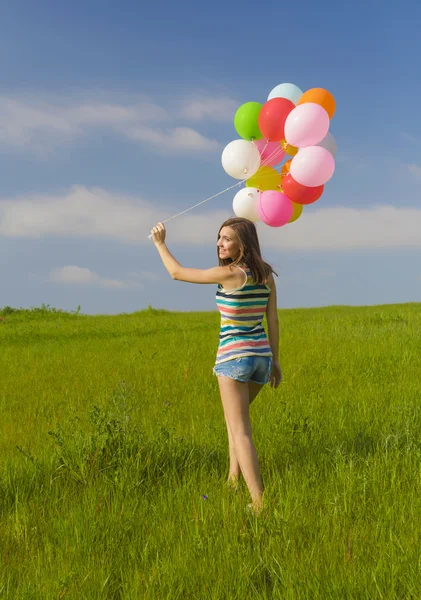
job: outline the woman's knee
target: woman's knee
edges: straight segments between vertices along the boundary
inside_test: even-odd
[[[235,447],[245,446],[249,446],[253,444],[252,437],[251,427],[246,429],[239,429],[232,432],[232,435]]]

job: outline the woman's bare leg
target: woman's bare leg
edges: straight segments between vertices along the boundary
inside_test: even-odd
[[[235,487],[238,481],[241,471],[239,463],[236,455],[234,441],[228,421],[226,415],[225,418],[227,428],[229,444],[229,455],[230,461],[228,479],[228,483],[233,485]]]
[[[230,462],[228,478],[228,483],[231,484],[235,487],[238,481],[241,471],[240,467],[235,450],[234,440],[232,434],[227,418],[224,413],[227,429],[229,444],[229,452]],[[263,387],[263,385],[248,381],[249,395],[249,405],[251,404],[258,394]]]
[[[249,413],[249,388],[248,383],[239,382],[228,377],[218,376],[218,380],[225,417],[228,424],[228,428],[231,432],[236,458],[250,493],[253,503],[256,508],[261,508],[262,504],[262,498],[264,489],[260,472],[260,467],[257,455],[252,439],[252,434]]]

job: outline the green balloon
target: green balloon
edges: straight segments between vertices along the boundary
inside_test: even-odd
[[[247,102],[239,107],[234,118],[234,125],[237,132],[242,138],[249,141],[253,140],[257,140],[263,137],[258,124],[258,119],[262,104],[257,102]]]

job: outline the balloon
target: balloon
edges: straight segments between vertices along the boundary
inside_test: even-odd
[[[293,208],[293,213],[291,218],[288,223],[291,223],[297,220],[301,215],[303,211],[303,206],[300,204],[299,204],[292,202]]]
[[[284,132],[284,127],[287,116],[296,107],[290,100],[283,98],[273,98],[263,105],[258,118],[258,122],[260,130],[265,138],[272,141],[279,141],[285,137]]]
[[[294,108],[289,114],[285,123],[285,138],[288,144],[299,147],[303,147],[314,146],[324,139],[328,131],[330,122],[329,117],[325,109],[317,104],[308,102]]]
[[[261,164],[265,166],[274,166],[281,162],[285,155],[285,151],[281,148],[278,142],[271,142],[264,138],[258,140],[253,142],[258,149],[260,153],[261,159]]]
[[[335,161],[331,153],[324,148],[317,146],[309,146],[311,147],[302,148],[298,154],[293,158],[290,169],[290,173],[297,182],[308,187],[315,187],[325,184],[333,175],[335,168]]]
[[[325,109],[328,115],[331,120],[335,112],[336,104],[335,100],[332,94],[326,90],[322,88],[313,88],[306,91],[301,97],[298,102],[298,106],[304,103],[315,103],[321,106]]]
[[[282,166],[281,173],[281,182],[282,182],[286,175],[286,174],[290,172],[290,168],[292,161],[292,159],[290,159]]]
[[[260,201],[258,205],[258,213],[261,220],[266,224],[272,227],[279,227],[288,223],[292,216],[293,212],[293,206],[291,201],[287,196],[280,192],[272,190],[262,191],[260,195]]]
[[[252,142],[244,140],[234,140],[227,145],[223,150],[221,159],[223,168],[228,174],[237,179],[245,180],[255,174],[260,165],[260,155],[258,150]]]
[[[271,189],[280,191],[281,185],[281,177],[280,173],[271,167],[263,166],[251,177],[250,177],[246,183],[246,186],[254,187],[261,191],[269,190]]]
[[[283,179],[282,186],[284,193],[290,198],[292,202],[302,205],[307,205],[314,202],[320,198],[324,190],[324,184],[316,187],[307,187],[297,182],[289,172]]]
[[[290,83],[282,83],[273,88],[268,97],[268,101],[276,97],[285,98],[291,101],[296,106],[298,102],[303,93],[302,90],[295,85]]]
[[[290,156],[295,156],[299,150],[299,148],[294,146],[289,145],[286,141],[287,140],[282,140],[281,142],[281,146],[286,153]]]
[[[263,136],[258,125],[258,117],[263,104],[256,102],[247,102],[239,107],[234,118],[234,125],[237,132],[241,137],[247,140],[259,139]]]
[[[335,139],[332,134],[331,135],[329,131],[320,143],[314,144],[317,146],[323,147],[331,153],[333,157],[335,157],[337,152],[337,144]]]
[[[233,208],[234,214],[238,217],[245,218],[253,222],[259,221],[258,207],[259,201],[259,192],[256,188],[248,187],[240,190],[235,196],[233,200]]]

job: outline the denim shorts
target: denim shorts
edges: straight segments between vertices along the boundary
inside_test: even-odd
[[[247,382],[249,381],[263,385],[270,381],[272,366],[272,357],[253,355],[233,359],[226,361],[214,366],[213,373],[217,376],[226,376],[241,382]]]

